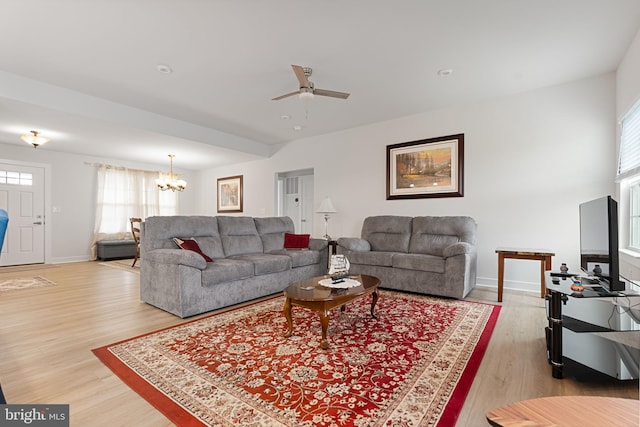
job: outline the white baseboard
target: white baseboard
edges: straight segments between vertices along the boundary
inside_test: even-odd
[[[505,280],[503,290],[514,290],[534,293],[539,294],[540,292],[540,282],[529,282],[515,281]],[[481,287],[491,288],[495,289],[497,294],[497,279],[491,278],[477,278],[476,282],[476,286]]]
[[[47,263],[56,264],[70,263],[77,262],[92,261],[93,259],[88,256],[76,256],[72,257],[58,257],[50,259]]]

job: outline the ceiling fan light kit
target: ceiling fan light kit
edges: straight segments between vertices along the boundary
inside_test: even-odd
[[[299,99],[305,104],[307,104],[314,99],[314,94],[310,88],[300,88]]]
[[[288,93],[274,98],[271,100],[280,100],[294,95],[298,95],[300,100],[307,106],[313,99],[315,95],[331,97],[342,99],[347,99],[350,94],[348,93],[322,89],[315,89],[313,82],[309,81],[309,78],[312,74],[312,68],[308,67],[304,67],[297,65],[292,65],[292,68],[296,76],[299,83],[299,90],[294,92]]]

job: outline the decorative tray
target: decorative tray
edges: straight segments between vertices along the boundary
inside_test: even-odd
[[[334,288],[343,288],[343,289],[356,287],[362,285],[359,281],[352,279],[346,278],[341,281],[333,282],[331,278],[326,278],[319,281],[318,284],[325,287]]]

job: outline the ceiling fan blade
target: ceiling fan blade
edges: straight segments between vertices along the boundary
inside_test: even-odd
[[[300,91],[296,91],[294,92],[293,92],[283,95],[274,98],[271,100],[278,100],[295,95],[299,94]]]
[[[350,95],[351,94],[347,93],[335,91],[320,89],[314,89],[313,93],[316,95],[333,97],[343,99],[347,99]]]
[[[304,72],[304,68],[300,66],[296,65],[292,65],[293,70],[299,82],[301,88],[302,87],[310,87],[310,84],[307,77]]]

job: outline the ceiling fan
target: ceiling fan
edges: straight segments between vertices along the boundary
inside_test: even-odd
[[[308,67],[304,67],[296,65],[292,65],[293,70],[299,82],[300,90],[273,98],[272,100],[278,100],[295,95],[299,95],[299,97],[302,101],[307,102],[313,99],[314,95],[325,96],[343,99],[347,99],[350,94],[348,93],[322,89],[315,89],[313,82],[308,80],[312,73],[312,68]]]

